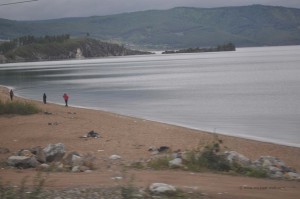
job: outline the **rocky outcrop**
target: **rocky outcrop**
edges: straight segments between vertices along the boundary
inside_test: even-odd
[[[89,172],[95,168],[93,162],[95,158],[90,155],[80,155],[78,152],[74,151],[67,154],[66,153],[64,144],[60,143],[55,144],[50,144],[44,148],[38,146],[33,148],[27,149],[22,149],[17,152],[15,156],[10,156],[7,161],[8,165],[13,167],[25,169],[30,168],[36,168],[40,170],[47,170],[62,171],[85,172]]]

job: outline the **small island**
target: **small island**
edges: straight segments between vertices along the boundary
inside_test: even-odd
[[[166,54],[181,53],[197,53],[208,52],[212,52],[229,51],[235,51],[236,49],[235,45],[232,43],[227,43],[229,44],[219,45],[217,47],[205,48],[190,48],[178,50],[177,51],[173,50],[168,50],[163,52],[162,54]]]

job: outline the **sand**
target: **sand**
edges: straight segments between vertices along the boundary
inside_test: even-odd
[[[222,140],[224,148],[238,152],[253,160],[266,155],[275,156],[282,160],[288,165],[300,171],[300,148],[280,145],[201,131],[125,116],[113,113],[72,107],[71,103],[69,107],[53,104],[44,104],[40,101],[27,100],[17,97],[13,100],[29,101],[37,105],[43,112],[28,116],[10,115],[0,116],[0,147],[6,147],[12,152],[8,154],[0,154],[0,161],[4,161],[10,155],[20,149],[38,146],[44,147],[51,143],[64,143],[67,151],[77,151],[82,154],[93,154],[97,160],[98,169],[91,174],[79,173],[50,173],[49,178],[53,181],[46,186],[53,187],[86,186],[104,185],[108,186],[117,184],[110,177],[124,174],[120,166],[109,165],[108,157],[114,154],[121,155],[123,165],[138,160],[146,160],[152,157],[148,150],[150,146],[168,146],[173,150],[181,149],[182,150],[199,148],[215,140]],[[136,183],[142,186],[146,186],[153,182],[163,181],[181,187],[197,187],[213,196],[218,197],[218,193],[223,193],[224,198],[250,198],[254,197],[261,198],[296,198],[300,193],[300,183],[288,181],[250,178],[209,173],[199,173],[193,174],[189,172],[173,170],[161,171],[144,170],[140,171],[129,169],[128,173],[135,175]],[[19,171],[5,168],[0,170],[1,178],[18,183],[25,176],[36,176],[36,170],[30,169]],[[286,188],[268,189],[263,191],[245,190],[239,188],[245,184],[253,186],[273,186]],[[100,133],[101,138],[97,139],[91,138],[87,139],[79,138],[92,130]],[[0,97],[1,101],[9,100],[8,89],[0,87]]]

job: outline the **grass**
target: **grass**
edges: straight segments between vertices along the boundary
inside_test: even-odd
[[[31,103],[18,101],[8,101],[4,102],[0,101],[0,115],[9,114],[27,115],[34,114],[40,112],[40,110],[38,107]]]

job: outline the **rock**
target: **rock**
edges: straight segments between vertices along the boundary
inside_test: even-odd
[[[114,160],[121,159],[121,156],[117,155],[111,155],[109,158],[109,159]]]
[[[224,153],[226,157],[226,158],[231,164],[234,163],[241,164],[239,165],[246,166],[250,166],[251,164],[251,163],[250,159],[249,159],[243,155],[235,151],[225,151]]]
[[[72,163],[72,166],[79,166],[83,165],[83,158],[77,155],[72,155],[72,161],[71,159]]]
[[[72,168],[72,172],[80,172],[80,166],[75,166],[73,167]]]
[[[272,178],[276,178],[280,179],[284,177],[284,174],[280,171],[276,171],[275,173],[271,173],[269,176]]]
[[[286,172],[286,177],[289,179],[296,180],[300,180],[300,174],[298,173],[292,172],[288,172],[287,174]]]
[[[169,162],[169,167],[175,168],[182,167],[182,159],[180,158],[176,158],[170,161]]]
[[[65,152],[65,148],[64,144],[60,143],[56,144],[50,144],[45,148],[43,150],[45,154],[46,158],[46,162],[50,162],[62,160],[60,159],[64,156]]]
[[[48,164],[42,163],[44,164],[40,164],[38,167],[38,169],[42,170],[46,170],[49,169],[50,166]]]
[[[7,162],[9,166],[17,167],[22,168],[34,168],[38,166],[39,166],[40,163],[34,158],[36,157],[19,156],[11,156],[9,157]]]
[[[30,151],[34,154],[35,154],[37,160],[41,163],[45,163],[46,161],[46,156],[44,150],[40,147],[36,147],[32,150],[34,151]]]
[[[173,186],[168,184],[162,183],[152,183],[149,188],[149,189],[152,193],[156,193],[159,194],[169,192],[175,192],[176,190],[177,189]]]
[[[73,151],[69,153],[63,158],[63,163],[66,165],[72,166],[73,164],[72,159],[73,155],[77,156],[81,156],[80,155],[78,152],[74,151]]]
[[[90,170],[90,168],[86,166],[80,166],[79,169],[81,172],[87,172],[85,171]]]
[[[30,151],[26,149],[24,149],[20,150],[17,154],[20,156],[33,157],[36,156]]]
[[[6,154],[10,152],[10,150],[8,148],[0,147],[0,154]]]

